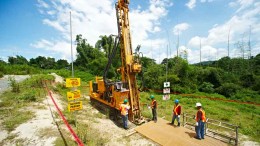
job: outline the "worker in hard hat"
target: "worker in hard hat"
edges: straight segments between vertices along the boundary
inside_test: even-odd
[[[195,128],[196,134],[195,138],[200,140],[203,139],[204,139],[204,128],[206,120],[205,113],[204,109],[203,111],[202,108],[202,104],[200,103],[196,103],[196,107],[198,110],[196,116],[196,126]]]
[[[175,99],[174,104],[175,102],[173,109],[173,115],[171,124],[174,125],[175,119],[177,119],[178,125],[179,127],[180,125],[180,121],[181,109],[181,105],[179,104],[179,100],[177,99]]]
[[[157,122],[157,101],[153,98],[155,98],[154,95],[151,95],[150,97],[152,100],[151,104],[152,112],[152,116],[153,114],[152,120],[154,120],[154,122]]]
[[[123,102],[120,106],[120,109],[123,122],[123,125],[124,129],[128,129],[128,111],[130,108],[131,107],[127,104],[128,102],[127,98],[126,100],[125,98]]]

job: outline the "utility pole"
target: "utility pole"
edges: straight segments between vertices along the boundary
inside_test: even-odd
[[[170,53],[171,56],[171,51],[170,42],[168,30],[166,30],[167,32],[168,41]],[[166,55],[168,56],[168,54]],[[167,58],[168,58],[169,57],[167,57]]]
[[[177,58],[179,55],[179,31],[178,31],[177,44],[176,43],[177,54]]]
[[[74,77],[74,73],[73,60],[73,54],[72,41],[72,28],[71,15],[71,10],[70,12],[70,30],[71,44],[71,58],[72,72],[72,77]]]
[[[228,39],[228,57],[230,57],[229,47],[229,43],[230,31],[231,27],[229,28]]]
[[[250,26],[249,35],[249,39],[248,43],[249,51],[248,49],[249,53],[249,58],[248,59],[252,58],[251,57],[251,39],[250,41],[251,37],[251,24]]]
[[[201,37],[200,39],[200,67],[201,65]]]
[[[166,60],[167,58],[166,62],[167,60],[166,65],[166,83],[167,81],[168,69],[168,44],[167,47],[167,56]]]

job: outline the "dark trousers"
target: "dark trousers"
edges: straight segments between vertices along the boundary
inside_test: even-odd
[[[179,127],[180,125],[180,117],[179,119],[178,115],[173,114],[172,120],[171,124],[174,124],[175,119],[177,119],[178,125]]]
[[[202,139],[204,139],[204,130],[205,122],[204,122],[200,120],[198,123],[198,126],[195,127],[196,134],[197,138]]]
[[[126,130],[128,127],[128,115],[122,115],[123,125],[123,126]]]
[[[156,108],[154,109],[152,109],[152,116],[153,114],[152,121],[153,119],[156,123],[157,119],[157,112]]]

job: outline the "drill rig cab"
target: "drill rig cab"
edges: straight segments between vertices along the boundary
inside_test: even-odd
[[[106,67],[104,71],[103,77],[96,77],[95,82],[90,81],[90,99],[95,100],[108,106],[113,110],[119,111],[119,107],[121,103],[123,103],[124,99],[128,99],[130,107],[128,117],[131,122],[138,124],[142,123],[144,121],[141,115],[139,99],[140,97],[139,91],[137,85],[136,75],[141,72],[142,67],[140,63],[140,51],[139,53],[140,46],[138,46],[135,53],[132,52],[132,45],[130,32],[129,17],[128,13],[129,11],[128,4],[129,6],[129,0],[119,0],[115,5],[117,18],[118,34],[115,38],[115,44],[108,58],[108,62]],[[117,70],[121,76],[121,81],[111,81],[106,78],[106,75],[114,57],[116,53],[116,50],[118,47],[119,44],[121,59],[121,67],[117,69]]]

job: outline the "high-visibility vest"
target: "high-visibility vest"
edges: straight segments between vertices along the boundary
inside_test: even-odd
[[[199,111],[203,112],[202,113],[202,117],[201,120],[204,122],[206,122],[205,111],[201,109],[197,112],[196,121],[199,121],[198,116]]]
[[[157,104],[156,100],[153,100],[151,104],[152,109],[157,108]]]
[[[176,105],[174,105],[174,109],[173,110],[175,115],[178,115],[177,110],[177,109],[180,105],[178,103],[177,107]]]
[[[128,110],[130,109],[129,105],[123,104],[121,104],[120,107],[121,115],[128,115]]]

